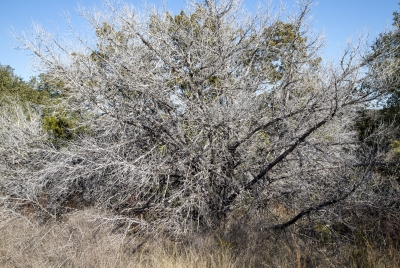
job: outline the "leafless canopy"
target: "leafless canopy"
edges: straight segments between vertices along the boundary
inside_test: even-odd
[[[137,226],[148,230],[163,229],[178,233],[215,227],[228,218],[242,216],[251,209],[256,211],[281,202],[300,213],[297,218],[346,198],[369,173],[361,171],[356,155],[357,138],[352,124],[357,110],[380,94],[386,85],[377,83],[367,89],[362,85],[375,83],[372,77],[387,75],[390,70],[376,69],[374,75],[365,71],[366,64],[374,64],[374,59],[361,57],[364,43],[348,46],[338,64],[324,64],[318,55],[322,42],[319,36],[311,33],[308,26],[309,1],[301,2],[293,16],[283,12],[271,14],[269,8],[261,9],[255,14],[246,14],[237,2],[207,0],[203,3],[191,2],[187,11],[174,16],[167,12],[139,11],[132,6],[108,4],[108,11],[80,10],[94,31],[95,38],[77,36],[73,46],[36,26],[32,36],[16,36],[21,44],[32,52],[40,68],[67,85],[71,110],[81,113],[88,132],[60,149],[46,143],[41,135],[20,130],[15,138],[1,139],[2,155],[14,150],[24,150],[19,156],[25,158],[9,169],[11,159],[2,157],[0,164],[3,185],[11,195],[25,198],[38,199],[38,193],[46,193],[48,212],[54,214],[72,200],[113,210],[133,220]],[[15,146],[25,134],[29,136],[29,144]],[[286,227],[283,222],[275,222],[278,227]]]

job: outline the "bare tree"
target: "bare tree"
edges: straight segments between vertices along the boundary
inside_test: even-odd
[[[271,14],[269,8],[261,9],[255,14],[246,14],[236,1],[191,2],[187,11],[173,17],[167,12],[140,12],[127,4],[118,7],[108,4],[108,11],[80,10],[96,34],[94,38],[77,35],[73,46],[35,25],[33,36],[15,35],[23,47],[33,52],[39,68],[66,85],[71,107],[85,116],[85,124],[90,131],[64,148],[51,150],[44,148],[39,160],[44,162],[29,179],[36,185],[41,185],[54,211],[74,200],[114,210],[135,220],[136,225],[147,230],[163,229],[179,233],[215,227],[232,215],[243,215],[248,208],[262,208],[280,202],[300,213],[288,223],[276,222],[278,228],[289,226],[303,216],[347,198],[369,173],[361,173],[356,155],[357,139],[353,125],[357,110],[378,95],[386,86],[378,83],[373,91],[361,86],[377,75],[386,75],[389,71],[381,69],[372,75],[363,70],[366,63],[373,64],[373,59],[362,57],[363,43],[348,46],[338,64],[323,64],[319,56],[322,39],[309,31],[308,18],[311,2],[301,2],[296,13],[290,16],[285,12]],[[28,175],[39,159],[32,154],[25,170]],[[23,183],[27,178],[22,176],[18,179]]]

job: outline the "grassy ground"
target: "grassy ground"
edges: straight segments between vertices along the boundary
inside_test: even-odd
[[[0,267],[175,267],[306,267],[400,267],[400,249],[398,243],[389,237],[378,246],[361,232],[347,243],[332,241],[323,227],[317,226],[313,235],[305,233],[301,235],[299,230],[292,229],[281,233],[238,229],[229,233],[204,237],[192,237],[184,241],[176,242],[163,238],[147,239],[133,235],[128,230],[109,221],[107,215],[93,210],[88,210],[71,213],[61,221],[50,220],[45,223],[40,223],[33,219],[10,210],[2,209],[0,215]]]

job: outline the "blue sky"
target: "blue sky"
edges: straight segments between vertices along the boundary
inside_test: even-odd
[[[105,1],[99,0],[13,0],[2,3],[0,11],[0,64],[9,65],[14,68],[16,74],[26,79],[35,74],[30,69],[29,53],[20,51],[13,48],[17,45],[8,32],[12,25],[18,31],[29,31],[33,21],[42,25],[51,32],[57,30],[59,34],[67,34],[66,24],[62,15],[68,12],[74,25],[81,28],[86,24],[78,15],[76,11],[78,4],[89,7],[102,5]],[[374,40],[383,29],[392,23],[392,13],[398,9],[398,0],[319,0],[312,10],[313,29],[317,31],[324,31],[326,37],[325,58],[334,58],[339,54],[340,46],[344,46],[348,37],[355,37],[360,33],[366,30],[370,31],[370,41]],[[176,12],[185,7],[185,2],[181,0],[169,0],[167,6],[172,12]],[[249,10],[254,10],[258,2],[263,2],[256,0],[243,0],[244,6]],[[295,5],[296,0],[281,0],[289,8]],[[124,0],[127,2],[140,6],[141,1]],[[161,0],[148,0],[148,2],[161,5]],[[273,5],[279,5],[280,0],[272,0]]]

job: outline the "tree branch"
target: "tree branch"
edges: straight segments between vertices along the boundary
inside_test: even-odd
[[[332,205],[341,201],[345,199],[349,196],[356,190],[358,185],[355,184],[352,189],[351,191],[340,197],[325,201],[321,203],[316,206],[312,206],[306,209],[305,209],[299,213],[290,220],[284,223],[273,226],[272,229],[278,230],[282,230],[294,224],[300,219],[304,216],[316,211],[318,211],[330,205]]]
[[[306,138],[329,121],[334,115],[333,113],[332,115],[326,118],[311,128],[306,132],[299,138],[297,140],[293,145],[286,150],[273,161],[256,176],[243,188],[247,190],[251,189],[254,184],[255,184],[267,174],[269,170],[270,170],[279,163],[288,155],[300,144],[305,141]]]

